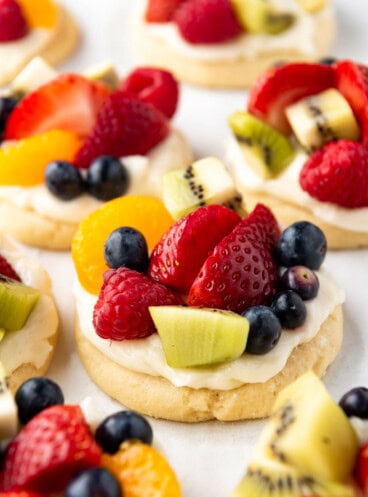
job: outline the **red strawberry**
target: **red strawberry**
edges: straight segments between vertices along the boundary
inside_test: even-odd
[[[104,275],[104,280],[99,297],[94,309],[93,322],[96,332],[100,337],[115,340],[134,339],[147,337],[156,331],[148,309],[149,306],[166,305],[174,305],[178,303],[178,299],[171,290],[150,278],[130,269],[123,267],[115,270],[107,270]]]
[[[0,42],[4,42],[13,41],[22,38],[26,35],[28,31],[28,27],[27,22],[19,5],[15,0],[0,0]]]
[[[273,238],[279,231],[277,222],[270,211],[264,205],[257,205],[253,212],[236,226],[233,231],[218,244],[203,265],[189,292],[188,304],[192,306],[201,306],[231,310],[235,312],[241,312],[251,306],[268,303],[276,291],[278,271],[270,246]]]
[[[190,43],[197,44],[210,44],[223,42],[235,38],[242,30],[238,22],[231,4],[231,0],[188,0],[176,10],[173,17],[173,21],[177,24],[179,30],[183,38]]]
[[[359,486],[362,491],[364,496],[368,496],[368,443],[367,443],[361,447],[358,454],[356,461],[355,470],[355,476],[359,485]]]
[[[20,488],[32,491],[50,493],[62,491],[70,479],[78,472],[89,467],[99,466],[101,457],[101,450],[93,438],[79,406],[71,406],[59,405],[47,408],[30,420],[9,445],[0,478],[0,489],[7,491]]]
[[[368,207],[368,151],[361,143],[344,140],[340,140],[329,144],[314,153],[304,165],[299,178],[301,187],[311,196],[323,202],[330,202],[340,206],[349,208]]]
[[[327,89],[335,86],[335,69],[327,65],[312,63],[290,63],[275,67],[270,69],[261,75],[251,90],[248,105],[249,112],[269,125],[286,134],[290,133],[291,129],[285,114],[285,108],[289,105],[305,97],[319,93]]]
[[[161,111],[169,118],[173,116],[177,106],[179,93],[177,81],[170,72],[156,68],[144,67],[134,69],[120,85],[119,90],[135,95],[141,100],[151,104]]]
[[[0,256],[0,281],[2,276],[5,277],[10,278],[14,280],[21,281],[20,277],[19,276],[15,271],[8,261],[1,255]]]
[[[43,494],[31,492],[27,490],[11,490],[13,491],[1,492],[0,493],[0,497],[47,497]]]
[[[146,11],[145,18],[147,22],[169,22],[172,18],[173,14],[181,3],[187,0],[149,0]]]
[[[110,92],[104,84],[90,81],[78,74],[63,74],[50,82],[40,87],[23,98],[10,115],[5,131],[5,139],[18,139],[25,138],[57,128],[72,131],[84,136],[88,135],[94,126],[98,111]]]
[[[118,91],[109,96],[99,112],[95,126],[76,156],[74,161],[77,167],[87,168],[96,157],[107,154],[119,157],[138,154],[144,155],[152,148],[163,140],[169,134],[169,126],[166,117],[152,105],[144,102],[134,96]]]
[[[188,292],[202,265],[217,244],[221,241],[223,237],[230,233],[241,220],[240,216],[226,207],[219,205],[211,205],[197,209],[177,221],[161,239],[152,252],[148,273],[153,278],[160,282],[183,292]]]

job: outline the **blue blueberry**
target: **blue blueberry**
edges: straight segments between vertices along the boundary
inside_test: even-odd
[[[294,266],[287,269],[283,274],[280,280],[280,286],[282,290],[292,290],[296,292],[303,300],[309,300],[314,298],[317,296],[319,289],[319,281],[317,275],[313,271],[308,268],[304,266]]]
[[[287,290],[279,293],[275,296],[271,304],[271,308],[281,323],[282,328],[290,329],[294,329],[302,325],[305,321],[307,313],[305,304],[299,295],[295,292],[291,290]]]
[[[305,266],[313,270],[318,270],[325,259],[327,248],[327,243],[324,233],[315,225],[305,221],[301,221],[293,224],[286,229],[282,234],[277,245],[276,253],[279,264],[286,267],[301,265]]]
[[[1,139],[5,129],[7,122],[8,119],[12,111],[15,107],[19,101],[15,98],[11,97],[0,97],[0,139]]]
[[[153,439],[153,432],[151,426],[145,418],[139,414],[133,411],[121,411],[106,418],[98,427],[95,434],[95,438],[98,444],[102,447],[104,451],[113,454],[118,451],[120,444],[127,440],[139,440],[147,444],[151,444]]]
[[[103,468],[97,467],[93,467],[85,470],[81,472],[70,481],[65,490],[65,497],[122,497],[122,491],[119,482],[111,472]]]
[[[343,409],[347,416],[351,417],[353,416],[358,417],[362,419],[368,419],[368,389],[364,387],[358,387],[351,390],[344,394],[339,403],[340,407]]]
[[[105,155],[99,157],[93,161],[88,170],[87,177],[87,188],[90,194],[100,200],[107,201],[125,194],[129,185],[129,175],[126,168],[119,159],[112,156]]]
[[[15,396],[15,400],[18,410],[18,416],[21,423],[25,424],[37,414],[46,408],[55,405],[59,405],[64,403],[64,397],[61,388],[53,381],[47,378],[40,377],[36,377],[28,380],[21,385],[18,389]]]
[[[260,355],[265,354],[274,348],[278,342],[281,335],[282,329],[280,322],[276,316],[269,307],[260,305],[258,306],[250,307],[241,314],[249,321],[250,328],[246,348],[246,353]]]
[[[333,65],[338,62],[338,59],[333,57],[324,57],[318,60],[319,65],[320,64],[327,65]]]
[[[48,165],[45,171],[45,183],[50,192],[59,199],[66,201],[71,200],[81,195],[85,190],[85,183],[79,170],[70,163],[65,161],[54,161]]]
[[[105,259],[108,266],[112,268],[126,267],[143,273],[147,268],[149,263],[149,258],[147,244],[143,235],[136,229],[129,227],[120,227],[112,232],[105,243],[104,250]]]

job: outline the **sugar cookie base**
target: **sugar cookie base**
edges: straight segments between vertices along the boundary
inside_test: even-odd
[[[248,384],[229,390],[194,389],[187,387],[175,387],[166,379],[132,371],[109,359],[102,353],[82,334],[78,320],[76,320],[76,341],[80,357],[92,380],[106,393],[126,406],[149,416],[183,422],[196,422],[214,419],[226,421],[261,418],[269,416],[276,396],[281,389],[308,370],[313,369],[319,376],[323,376],[327,368],[334,360],[341,346],[343,333],[343,322],[341,306],[337,306],[333,312],[322,325],[317,335],[309,342],[295,348],[282,371],[265,383]]]

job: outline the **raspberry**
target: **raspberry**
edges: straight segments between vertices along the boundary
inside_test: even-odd
[[[168,305],[174,305],[178,303],[177,298],[169,289],[154,280],[135,271],[123,267],[105,272],[103,285],[97,302],[94,309],[93,322],[96,332],[102,338],[117,340],[144,338],[155,332],[155,328],[148,309],[149,306]]]
[[[172,19],[173,15],[180,4],[187,0],[149,0],[146,11],[145,18],[147,22],[168,22]]]
[[[1,281],[1,277],[5,277],[10,278],[14,280],[21,281],[21,280],[19,276],[15,271],[8,261],[1,255],[0,256],[0,279]]]
[[[0,0],[0,42],[4,42],[13,41],[22,38],[27,34],[28,30],[27,23],[20,6],[18,4],[15,0]]]
[[[330,202],[343,207],[349,208],[368,207],[368,151],[361,143],[344,140],[331,143],[314,153],[304,165],[299,178],[301,188],[311,196],[323,202]]]

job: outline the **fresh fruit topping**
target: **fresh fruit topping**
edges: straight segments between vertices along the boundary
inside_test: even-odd
[[[76,476],[70,481],[65,490],[65,497],[91,497],[95,496],[108,497],[122,497],[123,495],[119,481],[114,477],[112,473],[103,468],[97,468],[91,468],[83,471]]]
[[[276,176],[282,172],[290,163],[295,155],[295,151],[289,140],[283,135],[274,129],[248,113],[239,111],[231,115],[229,119],[230,127],[241,149],[248,164],[263,178],[271,178]]]
[[[21,7],[16,0],[0,0],[0,42],[8,42],[17,40],[24,37],[28,32],[28,25]]]
[[[310,269],[304,266],[292,266],[284,271],[280,280],[280,288],[283,290],[291,290],[295,292],[304,300],[309,300],[314,298],[317,296],[319,289],[319,281],[317,275]]]
[[[174,222],[160,200],[149,197],[136,195],[120,197],[104,204],[81,222],[72,243],[72,255],[80,283],[88,291],[95,294],[99,293],[102,283],[102,276],[107,267],[104,258],[104,246],[107,239],[113,230],[123,226],[130,226],[141,232],[147,241],[148,249],[151,250]]]
[[[75,163],[80,167],[88,167],[93,160],[102,155],[111,155],[119,158],[124,156],[135,155],[144,155],[165,138],[170,130],[167,118],[152,105],[142,101],[137,97],[118,91],[113,93],[107,98],[98,115],[97,120],[91,132],[75,158]]]
[[[357,387],[350,390],[346,393],[345,393],[338,403],[348,417],[354,416],[363,419],[368,419],[368,389],[364,387]]]
[[[368,149],[360,143],[344,140],[340,140],[329,144],[314,153],[305,163],[300,173],[299,181],[302,188],[305,191],[312,197],[322,202],[329,202],[350,209],[368,206]]]
[[[240,215],[245,214],[242,204],[242,197],[236,189],[235,184],[231,176],[222,162],[216,158],[210,157],[195,162],[186,168],[170,171],[163,176],[162,181],[162,194],[165,205],[175,220],[200,207],[210,204],[222,204],[238,212]]]
[[[306,11],[313,14],[323,9],[329,4],[329,0],[298,0],[301,5],[305,11]]]
[[[338,62],[338,59],[334,57],[330,56],[326,56],[328,57],[323,57],[316,62],[320,63],[318,64],[331,65],[329,66],[334,65]]]
[[[241,219],[236,213],[221,205],[210,205],[198,209],[179,219],[163,236],[152,252],[148,273],[151,277],[165,285],[187,293],[189,290],[201,267],[216,245],[235,228]]]
[[[57,130],[53,130],[38,136],[7,144],[0,148],[0,185],[31,186],[44,183],[45,170],[48,164],[57,158],[57,160],[70,161],[72,160],[81,143],[80,139],[73,133],[67,131]]]
[[[118,451],[121,444],[129,440],[137,440],[149,445],[153,442],[153,432],[151,426],[145,418],[139,414],[133,411],[121,411],[107,417],[98,427],[95,434],[95,438],[97,442],[102,448],[105,453],[114,454]]]
[[[80,171],[69,162],[65,161],[53,161],[46,167],[45,174],[45,184],[48,189],[53,195],[62,200],[71,200],[81,195],[85,190],[85,184]]]
[[[327,250],[327,243],[325,235],[320,228],[313,224],[305,221],[301,221],[292,224],[282,233],[277,245],[277,258],[281,266],[288,267],[302,265],[314,270],[318,270],[322,264],[325,258]]]
[[[173,15],[181,3],[187,0],[149,0],[147,6],[145,16],[146,22],[168,22],[172,20]]]
[[[259,78],[251,90],[248,105],[248,111],[263,122],[283,133],[288,134],[291,130],[285,114],[286,107],[299,100],[308,96],[317,94],[327,89],[335,87],[335,71],[333,67],[314,63],[289,63],[269,69]]]
[[[40,377],[35,377],[24,382],[18,389],[15,396],[15,401],[17,405],[19,421],[23,424],[27,423],[36,415],[45,409],[54,405],[59,405],[64,404],[64,397],[61,389],[58,384],[48,378]]]
[[[271,240],[273,233],[278,232],[277,222],[268,208],[259,204],[250,215],[236,226],[233,231],[218,244],[203,265],[189,292],[188,304],[192,306],[202,306],[239,312],[243,312],[248,306],[267,304],[275,293],[278,276],[278,270],[272,254]]]
[[[84,71],[83,72],[83,76],[92,81],[96,81],[101,82],[107,86],[112,91],[116,90],[119,84],[120,79],[116,69],[114,65],[108,62],[105,62],[91,66]]]
[[[265,354],[272,350],[277,344],[280,338],[282,330],[280,322],[272,310],[266,306],[259,305],[251,307],[243,312],[242,316],[248,320],[249,324],[249,332],[248,339],[245,351],[250,354],[261,355]]]
[[[0,254],[0,281],[5,278],[9,278],[20,282],[21,280],[19,276],[8,261]]]
[[[104,277],[104,282],[94,309],[93,322],[96,332],[101,338],[119,340],[142,338],[149,336],[156,331],[148,307],[158,305],[173,305],[177,304],[177,298],[168,288],[138,272],[123,267],[105,272]]]
[[[234,9],[239,22],[243,26],[244,30],[250,33],[260,34],[264,33],[273,35],[278,34],[287,29],[294,23],[295,19],[294,15],[292,13],[280,10],[269,2],[262,0],[231,0]]]
[[[129,174],[127,169],[124,165],[118,158],[108,155],[105,155],[98,157],[93,161],[88,170],[86,184],[87,189],[90,194],[100,200],[107,201],[125,194],[129,186]]]
[[[23,328],[29,316],[36,305],[41,295],[40,291],[25,285],[17,281],[9,279],[0,280],[0,328],[1,328],[7,331],[16,331]]]
[[[0,141],[2,140],[4,131],[7,123],[7,121],[11,113],[15,107],[17,105],[18,101],[16,98],[12,97],[1,96],[0,99]]]
[[[271,308],[279,320],[283,328],[288,329],[295,329],[304,324],[307,316],[307,312],[305,304],[301,297],[295,292],[291,290],[287,290],[277,294],[271,304]]]
[[[143,272],[147,269],[149,262],[148,250],[146,241],[141,232],[133,228],[127,227],[120,227],[112,232],[105,243],[104,250],[104,254],[107,265],[111,268],[116,269],[120,267],[125,267],[139,272]]]
[[[355,470],[355,475],[360,488],[363,492],[363,495],[366,496],[368,492],[368,444],[364,444],[360,449],[357,458]]]
[[[91,435],[79,406],[64,406],[58,405],[47,408],[30,420],[9,445],[0,479],[0,488],[7,490],[14,488],[25,488],[32,491],[50,493],[62,491],[71,478],[78,472],[89,467],[99,466],[101,458],[101,451]]]
[[[231,4],[230,0],[186,0],[174,13],[173,19],[177,26],[182,37],[190,43],[197,44],[211,44],[223,42],[233,39],[241,33],[242,29],[237,19]]]
[[[58,8],[53,0],[16,0],[20,5],[30,27],[33,28],[52,28],[56,25],[57,21],[58,13]]]
[[[249,323],[245,318],[229,311],[222,311],[217,309],[195,308],[176,306],[161,306],[159,307],[150,307],[150,312],[161,340],[166,360],[169,366],[175,368],[182,368],[211,365],[225,362],[236,359],[242,355],[246,346],[249,328]]]
[[[7,444],[3,442],[11,439],[16,435],[18,428],[18,422],[17,407],[12,394],[9,389],[6,372],[2,363],[0,361],[0,468],[2,467],[5,456]],[[0,487],[0,496],[1,494],[1,485]]]
[[[12,491],[4,492],[0,492],[0,497],[46,497],[42,494],[36,493],[35,492],[31,492],[27,490],[10,490]]]
[[[173,116],[176,110],[178,101],[179,93],[178,83],[171,73],[162,69],[146,67],[141,67],[132,71],[119,87],[120,90],[137,96],[141,100],[154,106],[169,118]]]
[[[95,124],[97,115],[109,92],[108,88],[104,84],[92,82],[80,75],[70,73],[62,75],[40,87],[23,98],[11,114],[8,120],[5,133],[5,139],[12,140],[26,138],[55,129],[61,129],[73,132],[84,137],[90,134]]]
[[[359,140],[360,134],[360,129],[352,111],[348,103],[341,94],[335,89],[329,89],[317,95],[310,96],[287,107],[285,111],[292,129],[300,144],[308,150],[314,150],[321,147],[328,142],[344,138],[355,141]]]
[[[124,442],[116,454],[112,455],[107,454],[103,454],[102,459],[102,465],[112,472],[120,482],[124,493],[124,497],[180,497],[182,496],[179,484],[173,471],[163,456],[150,446],[139,442]]]

